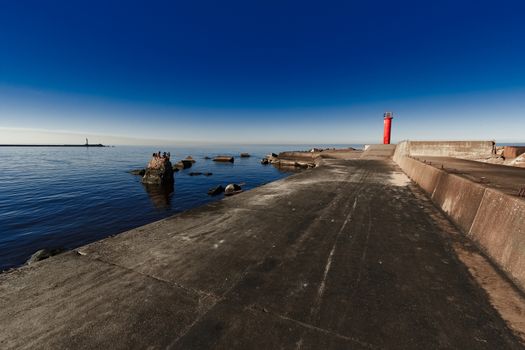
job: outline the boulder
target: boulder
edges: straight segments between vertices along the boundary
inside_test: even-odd
[[[213,159],[211,157],[207,156],[204,157],[205,160],[208,160]]]
[[[149,163],[144,175],[142,179],[142,183],[146,184],[157,185],[167,185],[172,184],[174,180],[173,173],[173,167],[171,163],[167,157],[162,157],[154,156]]]
[[[220,162],[229,162],[233,163],[234,161],[234,157],[228,156],[218,156],[214,158],[213,161]]]
[[[32,255],[27,261],[27,265],[30,265],[36,262],[46,259],[50,257],[61,253],[65,251],[65,249],[61,248],[56,248],[52,249],[43,249],[39,250]]]
[[[268,159],[269,158],[264,158],[261,160],[261,164],[266,165],[270,163]]]
[[[240,157],[242,158],[246,158],[250,157],[250,154],[248,153],[240,153]]]
[[[206,172],[202,174],[205,176],[210,176],[214,174],[210,172]]]
[[[196,176],[203,175],[203,173],[201,172],[190,172],[189,175],[192,176]]]
[[[217,195],[224,192],[225,190],[223,186],[222,185],[218,185],[217,187],[209,189],[208,191],[208,195],[213,196]]]
[[[242,187],[236,184],[228,184],[225,189],[224,191],[226,196],[228,196],[236,194],[242,192]]]
[[[182,161],[188,161],[192,163],[193,163],[197,162],[190,156],[188,156]]]

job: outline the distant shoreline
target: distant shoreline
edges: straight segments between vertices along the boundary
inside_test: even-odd
[[[109,147],[101,144],[77,145],[70,144],[56,145],[54,145],[34,144],[0,144],[0,147]]]

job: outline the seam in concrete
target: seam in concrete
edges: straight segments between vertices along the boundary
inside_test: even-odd
[[[434,195],[437,190],[442,182],[444,181],[445,175],[443,171],[443,170],[438,169],[441,173],[441,175],[436,183],[432,192],[430,195],[430,197],[432,200],[434,199]]]
[[[481,208],[486,196],[487,188],[485,187],[483,191],[483,193],[482,198],[478,207],[476,210],[476,213],[473,220],[467,233],[468,236],[471,236],[472,232],[472,228],[473,228],[476,221],[478,217],[480,212],[480,208]]]
[[[79,252],[79,256],[87,258],[93,260],[128,271],[132,272],[145,277],[153,279],[157,281],[168,285],[172,287],[176,287],[181,289],[200,298],[200,297],[204,296],[209,297],[215,300],[219,300],[220,299],[217,295],[185,286],[175,282],[166,280],[132,269],[128,267],[119,265],[96,257],[92,257],[87,254],[80,254]]]
[[[356,343],[364,347],[371,349],[378,349],[380,348],[371,344],[358,339],[354,337],[345,336],[327,329],[318,327],[286,316],[276,313],[270,313],[270,314],[283,320],[291,322],[302,327],[329,335],[338,338]],[[256,309],[252,311],[257,311]]]

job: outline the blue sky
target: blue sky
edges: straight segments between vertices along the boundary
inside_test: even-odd
[[[381,141],[383,111],[394,111],[393,140],[410,139],[495,139],[501,142],[525,141],[521,126],[525,121],[525,27],[522,20],[525,7],[521,1],[267,1],[19,1],[0,1],[0,143],[53,142],[57,137],[73,142],[85,134],[105,143],[231,142],[236,143],[365,143]]]

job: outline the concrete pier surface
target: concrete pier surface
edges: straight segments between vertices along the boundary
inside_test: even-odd
[[[408,178],[392,160],[375,158],[371,159],[347,160],[323,160],[320,166],[241,194],[171,217],[4,274],[0,275],[0,349],[95,349],[158,349],[418,349],[441,348],[474,349],[522,349],[525,317],[523,296]]]

